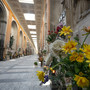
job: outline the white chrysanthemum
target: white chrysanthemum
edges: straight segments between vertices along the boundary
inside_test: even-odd
[[[61,56],[59,55],[63,56],[64,54],[64,52],[62,50],[62,46],[65,45],[65,42],[61,40],[55,40],[57,41],[53,42],[50,48],[56,56]]]

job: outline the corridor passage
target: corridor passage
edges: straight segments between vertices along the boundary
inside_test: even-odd
[[[36,55],[31,55],[29,56],[21,57],[17,59],[14,59],[6,61],[1,61],[0,64],[0,90],[50,90],[50,86],[49,85],[47,86],[43,85],[45,86],[39,86],[40,82],[38,79],[38,77],[36,75],[36,71],[41,70],[43,69],[40,67],[40,64],[38,67],[34,67],[34,64],[32,64],[36,61],[38,61],[38,56]]]

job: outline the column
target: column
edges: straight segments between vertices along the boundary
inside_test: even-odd
[[[26,36],[25,43],[25,50],[27,47],[27,38]]]
[[[22,51],[24,48],[24,33],[22,31],[23,35],[22,46]]]
[[[49,32],[50,30],[50,0],[47,0],[47,28]]]
[[[19,40],[20,36],[20,25],[18,28],[17,37],[16,47],[16,51],[19,47],[19,42],[20,38]]]
[[[8,44],[9,45],[10,38],[11,28],[12,18],[12,14],[13,13],[9,12],[9,16],[8,20],[6,33],[5,42],[5,47],[6,49]]]

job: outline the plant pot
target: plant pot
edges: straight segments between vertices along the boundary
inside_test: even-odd
[[[33,65],[36,67],[38,67],[38,65]]]

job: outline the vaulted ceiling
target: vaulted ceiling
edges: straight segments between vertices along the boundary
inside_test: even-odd
[[[34,4],[27,3],[23,3],[19,2],[19,0],[7,0],[7,1],[13,12],[15,14],[21,25],[29,37],[33,44],[32,34],[30,34],[30,31],[36,31],[37,33],[36,32],[37,38],[37,42],[40,42],[38,41],[39,39],[40,34],[39,36],[41,28],[41,27],[43,12],[44,4],[44,0],[34,0]],[[28,13],[35,14],[35,21],[31,20],[26,20],[24,16],[24,13]],[[30,29],[29,30],[28,25],[36,25],[36,29]],[[33,1],[31,0],[20,0],[22,1]]]

